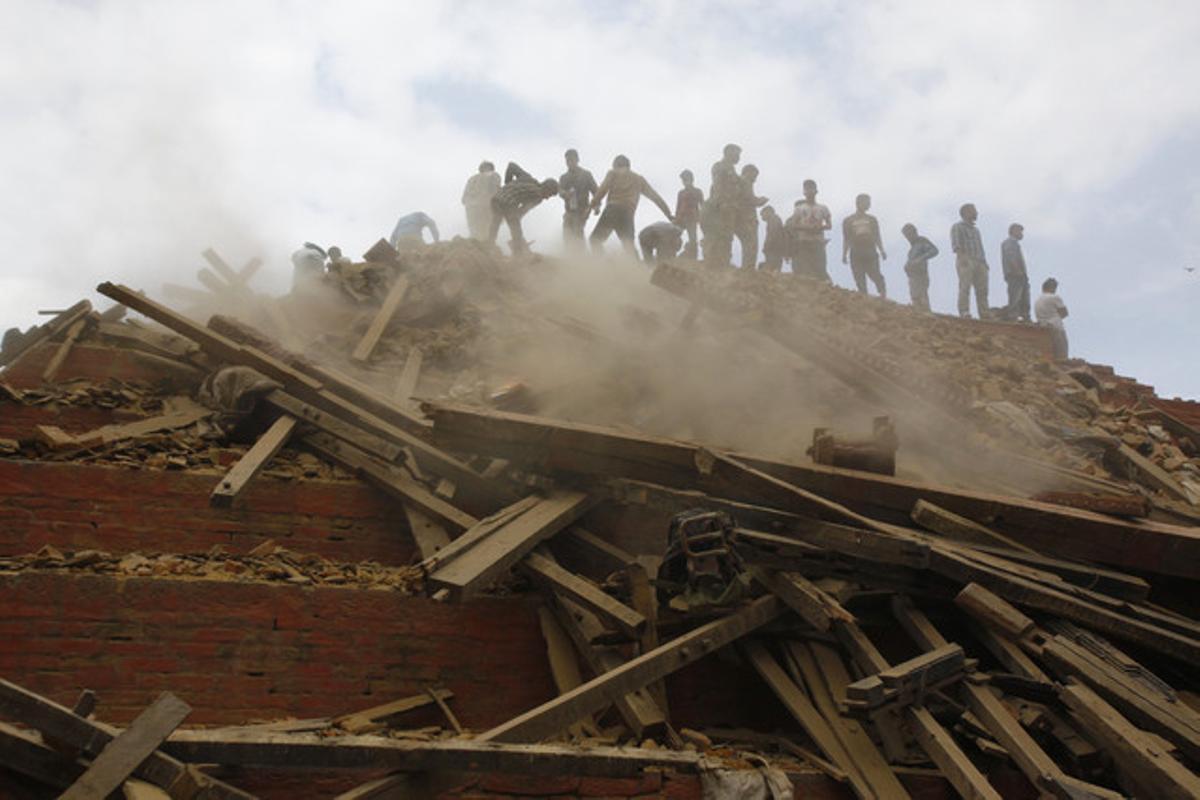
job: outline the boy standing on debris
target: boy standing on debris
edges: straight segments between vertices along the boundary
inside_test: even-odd
[[[1068,310],[1061,298],[1056,294],[1058,283],[1054,278],[1049,278],[1042,284],[1042,293],[1033,306],[1037,322],[1042,325],[1048,326],[1051,330],[1054,358],[1058,360],[1066,360],[1068,356],[1068,341],[1063,321],[1068,315]]]
[[[842,227],[843,237],[843,263],[851,266],[852,273],[858,293],[867,294],[867,280],[869,276],[881,297],[886,298],[886,282],[880,270],[880,258],[886,260],[886,253],[882,244],[878,219],[868,213],[872,200],[868,194],[859,194],[856,199],[856,212],[844,219]]]
[[[1008,293],[1008,301],[1005,311],[1006,319],[1018,319],[1028,322],[1030,318],[1030,286],[1025,262],[1020,242],[1023,238],[1023,226],[1018,223],[1014,223],[1009,226],[1009,236],[1002,244],[1001,250],[1003,271]]]
[[[683,254],[686,258],[696,259],[698,254],[697,227],[699,222],[701,205],[704,201],[704,195],[701,189],[694,186],[694,174],[689,170],[685,169],[679,175],[684,187],[678,192],[675,213],[675,222],[687,232],[687,240]]]
[[[952,249],[956,256],[956,269],[959,281],[958,294],[958,311],[961,317],[970,318],[970,294],[974,288],[977,312],[980,319],[988,317],[988,269],[979,229],[975,226],[978,213],[973,204],[967,203],[960,207],[960,220],[952,226],[950,236]]]
[[[902,233],[910,244],[910,249],[908,253],[904,270],[908,278],[912,307],[927,312],[931,311],[928,296],[929,280],[928,261],[939,254],[938,248],[927,238],[919,234],[915,225],[908,223],[903,226]]]
[[[564,155],[567,171],[563,173],[559,180],[559,193],[564,203],[563,227],[564,243],[568,250],[578,251],[582,249],[584,238],[584,229],[589,213],[590,200],[597,190],[597,185],[591,172],[579,166],[579,153],[573,148],[567,150]]]
[[[507,223],[511,237],[510,246],[514,256],[529,252],[528,244],[524,238],[521,223],[523,216],[543,201],[558,194],[559,190],[558,182],[552,178],[540,182],[514,162],[510,162],[506,169],[504,186],[496,193],[491,202],[493,216],[488,239],[494,244],[502,221]]]
[[[623,155],[618,155],[592,201],[591,209],[601,215],[590,237],[590,243],[594,252],[602,253],[604,243],[614,231],[628,253],[636,258],[635,241],[635,214],[640,197],[644,195],[655,203],[669,221],[673,221],[670,209],[662,198],[641,175],[632,171],[629,159]],[[606,197],[607,201],[602,214],[599,208]]]

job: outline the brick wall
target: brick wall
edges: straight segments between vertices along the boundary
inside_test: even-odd
[[[305,481],[301,483],[259,476],[232,510],[209,508],[208,497],[219,478],[216,473],[146,470],[64,463],[0,460],[0,554],[9,555],[35,551],[48,542],[61,550],[98,549],[114,552],[204,552],[219,543],[230,552],[244,553],[269,538],[297,552],[320,554],[336,561],[372,560],[391,565],[409,564],[415,551],[405,523],[391,500],[360,481]]]
[[[423,691],[426,685],[441,685],[456,693],[452,705],[465,726],[482,730],[546,701],[554,691],[537,619],[535,598],[489,598],[457,607],[389,592],[211,581],[113,577],[87,574],[31,572],[0,576],[0,675],[69,705],[84,687],[97,691],[99,719],[127,723],[163,690],[174,691],[194,707],[188,724],[240,724],[256,719],[326,716],[364,708]],[[423,724],[437,724],[437,716],[426,716]]]

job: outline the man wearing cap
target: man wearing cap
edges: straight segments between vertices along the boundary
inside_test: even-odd
[[[1001,250],[1003,273],[1007,288],[1008,302],[1005,311],[1005,317],[1010,320],[1017,319],[1028,322],[1030,318],[1030,285],[1021,244],[1023,237],[1023,226],[1017,222],[1009,225],[1009,237],[1002,243]]]
[[[603,251],[603,244],[614,231],[628,253],[636,258],[635,239],[635,214],[641,196],[645,196],[657,205],[667,219],[672,220],[671,211],[663,199],[640,174],[632,171],[630,161],[625,155],[619,155],[613,160],[613,165],[600,185],[592,201],[591,209],[600,216],[589,239],[594,252],[599,253]],[[606,198],[607,202],[601,214],[601,204]]]
[[[591,172],[579,166],[579,153],[573,148],[567,150],[564,155],[567,169],[559,179],[559,193],[564,203],[563,226],[564,245],[570,250],[577,251],[582,250],[584,239],[584,229],[589,213],[590,202],[597,189],[597,185]]]
[[[547,179],[540,182],[514,162],[510,162],[506,168],[505,185],[493,196],[491,203],[493,216],[488,240],[495,243],[502,220],[508,225],[511,237],[510,246],[514,256],[529,252],[528,244],[524,238],[521,223],[523,216],[543,201],[558,194],[559,188],[556,179]]]

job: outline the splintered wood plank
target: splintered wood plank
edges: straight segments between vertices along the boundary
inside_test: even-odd
[[[210,505],[214,507],[229,508],[254,477],[259,473],[289,440],[298,426],[298,420],[290,415],[282,415],[264,432],[250,449],[245,452],[213,490],[210,496]]]
[[[82,300],[58,314],[55,318],[41,325],[33,327],[14,344],[0,352],[0,367],[11,366],[20,358],[39,344],[57,335],[88,315],[93,310],[89,300]]]
[[[912,520],[926,529],[955,540],[977,545],[997,545],[1017,551],[1036,554],[1035,550],[1020,542],[967,518],[946,510],[922,498],[914,504],[911,514]]]
[[[840,739],[836,736],[826,719],[813,704],[809,698],[785,672],[760,642],[749,641],[739,646],[747,659],[771,689],[779,700],[826,756],[845,775],[856,795],[864,800],[878,797],[863,776],[860,766],[851,758]]]
[[[1069,679],[1058,695],[1083,729],[1100,742],[1116,762],[1119,768],[1147,792],[1147,796],[1177,800],[1200,797],[1200,778],[1164,750],[1152,739],[1122,716],[1119,712],[1086,686],[1073,679]]]
[[[780,615],[783,607],[775,597],[767,596],[753,601],[737,611],[686,633],[650,652],[643,654],[573,690],[482,734],[477,740],[502,742],[535,741],[553,735],[584,716],[598,711],[618,697],[640,688],[677,670],[761,627]]]
[[[448,545],[433,556],[424,560],[421,565],[428,571],[437,570],[463,555],[496,532],[505,525],[520,517],[539,503],[543,499],[535,495],[528,495],[481,519],[468,516],[462,519],[468,523],[462,528],[463,532]]]
[[[170,693],[163,693],[152,705],[141,713],[128,728],[108,743],[83,774],[60,796],[60,800],[101,800],[120,787],[123,781],[133,773],[135,769],[153,753],[169,735],[191,713],[191,707]]]
[[[62,365],[65,361],[75,343],[83,332],[87,325],[87,318],[85,317],[73,322],[67,330],[63,340],[43,370],[42,377],[43,382],[49,383],[53,381]]]
[[[853,622],[856,618],[847,611],[833,598],[803,576],[796,573],[781,572],[762,567],[755,567],[752,572],[755,578],[777,596],[814,628],[821,632],[828,632],[833,619],[845,622]]]
[[[58,789],[66,789],[86,768],[79,762],[47,746],[44,740],[31,733],[0,721],[0,766]]]
[[[409,288],[409,277],[400,274],[395,280],[378,312],[370,324],[363,337],[355,348],[351,356],[353,360],[362,363],[368,362],[379,341],[403,300]]]
[[[437,696],[444,700],[454,696],[450,690],[440,689],[434,691],[407,697],[360,711],[333,718],[331,724],[351,733],[366,733],[387,727],[387,720],[400,714],[434,703]]]
[[[572,573],[541,553],[535,551],[528,553],[523,562],[523,569],[553,590],[561,593],[575,601],[632,638],[638,639],[647,622],[645,617],[612,597],[591,582]]]
[[[407,357],[402,371],[396,382],[393,394],[397,402],[403,405],[413,405],[412,399],[416,393],[420,378],[423,356],[422,350],[418,347],[414,346],[410,351]]]
[[[546,647],[552,677],[559,694],[575,689],[583,683],[576,652],[570,637],[552,609],[542,604],[538,609],[539,624]],[[568,727],[569,734],[578,737],[588,735],[585,731],[595,732],[596,728],[593,720],[588,716]]]
[[[592,641],[604,632],[604,627],[593,614],[565,597],[554,594],[551,609],[560,625],[575,646],[575,650],[588,666],[593,676],[599,676],[611,671],[625,663],[625,659],[612,648],[604,648],[593,645]],[[613,704],[627,726],[634,735],[640,738],[658,735],[666,725],[664,712],[645,687],[614,698]]]
[[[404,502],[402,506],[412,535],[418,551],[422,559],[430,558],[437,552],[449,544],[451,540],[446,529],[429,515],[410,502]]]
[[[238,283],[238,276],[234,269],[211,247],[205,249],[201,254],[204,259],[213,269],[218,274],[230,285]]]
[[[595,504],[595,499],[583,492],[559,490],[540,500],[533,506],[442,566],[431,572],[426,580],[430,586],[447,589],[454,600],[466,599],[491,585],[497,578],[514,566],[542,541],[574,522]],[[440,556],[456,544],[455,542],[438,554]]]

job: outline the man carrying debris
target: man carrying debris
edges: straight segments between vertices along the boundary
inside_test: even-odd
[[[547,179],[540,182],[514,162],[510,162],[506,168],[505,184],[491,200],[493,216],[489,233],[489,241],[495,242],[502,221],[508,225],[511,238],[510,246],[513,254],[517,255],[529,252],[528,244],[524,238],[521,223],[523,216],[543,201],[558,194],[559,188],[556,179]]]
[[[559,179],[559,193],[564,203],[563,227],[564,243],[568,249],[578,251],[583,248],[584,236],[584,228],[588,217],[591,198],[597,191],[597,185],[591,172],[579,166],[579,153],[574,148],[566,150],[565,159],[567,170]]]
[[[305,242],[302,247],[290,255],[294,268],[292,286],[292,291],[309,291],[320,284],[325,274],[326,251],[311,242]]]
[[[1051,330],[1054,359],[1059,360],[1066,360],[1068,356],[1068,341],[1063,321],[1068,315],[1068,310],[1061,298],[1056,294],[1058,283],[1054,278],[1048,278],[1042,285],[1042,293],[1034,304],[1034,311],[1038,324],[1048,326]]]
[[[880,297],[886,298],[886,282],[880,270],[880,258],[886,260],[886,253],[882,244],[881,235],[878,221],[876,217],[867,213],[871,204],[871,197],[866,193],[856,196],[856,212],[843,220],[842,228],[843,238],[843,264],[849,263],[858,293],[867,294],[867,277],[873,282]]]
[[[466,212],[469,234],[472,239],[483,241],[487,240],[492,220],[491,201],[501,186],[500,176],[496,173],[494,165],[489,161],[482,161],[477,173],[469,178],[463,191],[462,202]]]
[[[782,264],[788,253],[788,239],[782,219],[771,205],[766,205],[761,212],[761,217],[766,227],[766,232],[762,250],[764,258],[761,268],[766,271],[778,273],[782,271]]]
[[[656,261],[674,258],[681,248],[684,228],[670,222],[658,222],[643,228],[639,234],[638,239],[646,263],[652,264]]]
[[[703,253],[705,263],[710,266],[723,267],[729,266],[732,253],[732,244],[737,218],[737,211],[742,185],[736,167],[741,155],[741,147],[732,143],[724,146],[722,159],[712,165],[711,172],[712,180],[708,201],[702,205],[700,223],[704,234]]]
[[[959,281],[958,292],[958,311],[961,317],[970,318],[970,294],[974,289],[977,312],[980,319],[988,317],[988,267],[985,256],[980,232],[976,225],[978,214],[974,204],[968,203],[960,207],[960,221],[953,225],[950,232],[951,246],[956,256],[956,269]]]
[[[928,292],[929,284],[928,261],[939,254],[938,248],[927,238],[919,234],[915,225],[908,223],[903,226],[902,233],[910,245],[904,269],[908,279],[911,302],[913,307],[926,312],[930,311]]]
[[[699,188],[694,186],[694,174],[689,170],[685,169],[679,175],[684,187],[678,192],[675,213],[675,222],[687,232],[688,240],[684,250],[684,257],[694,259],[698,256],[697,228],[700,218],[700,210],[704,200],[704,194]]]
[[[634,244],[635,228],[635,214],[640,197],[644,195],[658,206],[668,220],[672,220],[671,210],[660,196],[641,175],[632,171],[629,159],[623,155],[619,155],[613,160],[613,165],[592,200],[591,209],[601,215],[590,237],[591,248],[597,253],[602,252],[604,243],[614,231],[629,254],[637,258]],[[602,214],[600,210],[601,204],[607,197],[607,201]]]
[[[832,228],[831,215],[827,207],[816,202],[817,184],[813,179],[806,179],[803,184],[804,199],[796,202],[793,213],[786,224],[792,239],[793,251],[793,272],[798,275],[831,283],[827,268],[826,249],[827,241],[823,233]]]
[[[1030,286],[1025,262],[1020,242],[1023,238],[1023,226],[1018,223],[1014,223],[1009,226],[1009,237],[1002,243],[1001,250],[1003,271],[1008,293],[1008,302],[1003,315],[1008,319],[1017,319],[1028,322],[1030,318]]]
[[[759,171],[755,165],[749,164],[744,166],[741,174],[735,222],[735,232],[741,248],[743,269],[756,269],[758,261],[758,208],[767,202],[767,198],[756,196],[754,190]]]
[[[433,242],[439,242],[439,233],[435,221],[425,213],[418,211],[401,217],[396,224],[389,239],[389,244],[394,248],[399,248],[403,242],[404,245],[424,244],[423,232],[428,227]]]

